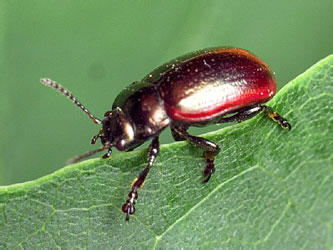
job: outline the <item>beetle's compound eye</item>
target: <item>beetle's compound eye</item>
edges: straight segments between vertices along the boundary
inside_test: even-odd
[[[118,141],[117,142],[115,146],[119,151],[124,151],[126,148],[126,140],[124,139],[122,139]]]
[[[120,151],[125,151],[130,146],[134,139],[134,129],[132,125],[126,117],[122,115],[119,115],[117,121],[116,120],[117,125],[113,127],[114,131],[110,131],[114,135],[114,139],[115,147]]]
[[[111,116],[112,112],[113,111],[107,111],[106,113],[105,111],[104,117],[108,117]]]

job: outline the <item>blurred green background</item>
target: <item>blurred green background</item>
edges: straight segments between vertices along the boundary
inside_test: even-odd
[[[0,2],[0,85],[0,137],[0,185],[26,181],[48,174],[64,166],[67,159],[86,151],[96,148],[89,143],[91,137],[98,133],[99,127],[94,124],[75,106],[54,91],[41,85],[38,80],[42,77],[52,78],[71,90],[74,94],[92,113],[101,118],[105,111],[109,110],[115,97],[127,84],[140,79],[161,63],[188,52],[202,48],[214,46],[236,46],[250,50],[269,64],[274,71],[280,88],[289,81],[320,59],[332,53],[333,37],[333,0],[321,1],[266,1],[227,1],[223,0],[207,1],[180,0],[164,1],[82,1],[44,0],[24,1],[11,0]],[[170,142],[169,131],[165,131],[161,139],[162,143]]]

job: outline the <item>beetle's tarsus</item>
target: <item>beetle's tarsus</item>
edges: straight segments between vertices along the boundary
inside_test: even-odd
[[[210,179],[212,175],[215,171],[214,160],[215,160],[215,156],[217,153],[213,151],[207,151],[204,154],[205,159],[206,157],[206,166],[204,170],[203,171],[203,175],[205,178],[201,181],[204,183],[208,182]]]
[[[109,147],[107,153],[102,156],[103,159],[109,158],[110,157],[112,153],[112,149],[110,148]]]
[[[286,119],[280,116],[279,114],[275,113],[275,115],[272,119],[279,124],[280,124],[280,126],[284,129],[288,130],[289,131],[291,130],[291,126]]]
[[[283,125],[283,128],[287,129],[289,131],[293,128],[291,126],[286,120],[284,121],[282,127]]]
[[[131,215],[135,213],[135,198],[136,200],[138,196],[134,192],[130,192],[129,195],[131,198],[126,201],[122,207],[122,210],[125,214],[126,212],[126,221],[129,221],[129,215]]]
[[[201,180],[202,183],[207,183],[210,179],[214,171],[214,167],[212,172],[211,170],[209,171],[207,171],[207,167],[206,167],[203,172],[204,179]]]
[[[291,130],[291,126],[285,118],[281,116],[277,113],[270,107],[265,105],[262,105],[263,108],[264,106],[266,113],[266,115],[281,126],[284,130],[285,129],[289,131]]]
[[[211,176],[211,175],[210,173],[207,177],[200,181],[203,183],[206,183],[210,180]]]
[[[91,144],[95,144],[98,139],[103,137],[103,133],[102,135],[101,132],[97,135],[93,136],[91,140]]]

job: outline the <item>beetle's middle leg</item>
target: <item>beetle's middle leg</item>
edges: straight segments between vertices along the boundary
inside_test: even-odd
[[[122,211],[127,214],[126,215],[126,219],[128,222],[129,218],[129,214],[130,215],[134,214],[135,210],[134,204],[138,197],[138,192],[137,194],[138,189],[142,188],[142,187],[151,167],[155,161],[158,155],[159,151],[159,142],[158,137],[155,137],[149,147],[148,152],[148,162],[146,168],[141,172],[137,178],[135,178],[131,185],[132,190],[129,194],[130,199],[127,200],[122,207]]]
[[[177,140],[186,140],[195,145],[205,150],[204,155],[204,156],[206,160],[206,165],[204,171],[203,169],[203,174],[206,178],[202,181],[204,182],[208,182],[211,176],[214,172],[215,171],[214,164],[215,156],[219,153],[220,149],[218,145],[210,140],[199,137],[193,136],[187,133],[187,126],[186,128],[182,127],[171,126],[171,129],[173,137]]]

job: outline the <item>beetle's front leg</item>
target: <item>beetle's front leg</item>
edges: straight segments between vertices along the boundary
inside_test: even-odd
[[[159,152],[159,142],[158,137],[155,137],[149,147],[148,152],[148,162],[146,167],[140,174],[137,178],[135,178],[131,185],[132,190],[129,194],[130,199],[127,200],[122,207],[122,211],[127,214],[126,215],[126,219],[128,222],[129,218],[129,215],[131,215],[135,213],[135,201],[138,197],[138,192],[137,194],[138,189],[142,188],[142,187],[151,167],[155,161]]]
[[[212,174],[214,173],[215,169],[214,164],[215,156],[219,153],[220,149],[218,145],[215,143],[209,140],[199,137],[193,136],[187,133],[187,128],[172,126],[171,128],[174,138],[176,134],[180,135],[176,138],[182,138],[187,140],[191,143],[205,150],[204,155],[204,156],[206,160],[206,165],[204,171],[203,169],[203,174],[206,178],[202,181],[204,182],[208,182]]]

